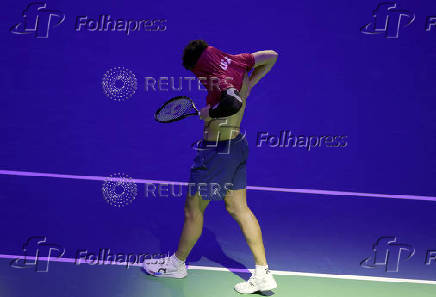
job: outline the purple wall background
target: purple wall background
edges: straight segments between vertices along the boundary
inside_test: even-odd
[[[364,192],[431,195],[435,193],[435,127],[436,105],[434,101],[436,86],[434,82],[436,31],[425,32],[426,16],[436,13],[436,4],[431,1],[401,1],[400,6],[416,13],[416,23],[401,31],[400,39],[387,39],[382,36],[365,35],[359,32],[360,27],[372,21],[371,12],[378,2],[345,1],[308,3],[298,1],[259,6],[242,2],[213,4],[160,1],[155,3],[135,2],[122,3],[112,2],[101,3],[56,1],[47,3],[49,7],[66,13],[66,22],[51,30],[48,40],[5,33],[10,26],[20,21],[24,3],[12,2],[2,11],[3,27],[1,64],[2,103],[1,113],[3,144],[0,154],[0,167],[4,169],[96,175],[107,175],[118,169],[136,177],[179,180],[187,180],[187,169],[193,157],[189,144],[202,135],[198,120],[190,119],[170,126],[156,124],[152,116],[154,110],[168,97],[187,92],[156,92],[144,90],[144,76],[189,76],[180,63],[182,47],[191,39],[202,38],[221,49],[233,53],[270,49],[278,50],[280,56],[275,68],[252,92],[243,124],[251,146],[249,184],[275,186],[348,190]],[[285,129],[303,135],[348,135],[348,146],[344,149],[320,149],[308,152],[303,149],[268,149],[255,147],[258,130],[276,134]],[[96,19],[101,14],[111,14],[112,18],[139,19],[155,17],[168,19],[165,32],[137,32],[128,36],[121,32],[75,32],[75,17],[83,14]],[[101,79],[106,70],[115,66],[123,66],[133,70],[138,79],[138,92],[127,102],[119,104],[105,97],[101,89]],[[204,103],[204,92],[189,92],[200,106]]]

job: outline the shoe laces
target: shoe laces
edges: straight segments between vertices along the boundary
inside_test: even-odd
[[[256,274],[252,274],[250,278],[249,278],[247,282],[250,286],[254,287],[256,284],[254,283],[256,283],[258,278],[259,278]]]

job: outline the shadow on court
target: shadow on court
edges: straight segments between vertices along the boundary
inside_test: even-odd
[[[196,245],[195,245],[185,263],[190,266],[190,263],[198,262],[203,257],[218,264],[223,267],[230,269],[236,269],[240,271],[231,271],[246,281],[250,276],[249,271],[245,265],[228,256],[223,250],[217,240],[216,235],[213,231],[204,226],[202,234]],[[153,221],[150,226],[150,231],[159,242],[160,247],[160,251],[174,251],[177,247],[178,241],[178,237],[182,230],[177,225],[177,229],[174,224],[165,224],[161,221]],[[167,236],[169,234],[179,234],[175,237]]]

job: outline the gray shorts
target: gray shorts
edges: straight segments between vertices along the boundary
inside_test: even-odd
[[[248,154],[248,144],[245,135],[240,134],[231,140],[219,141],[208,141],[202,140],[197,144],[195,148],[197,152],[190,170],[190,178],[188,187],[189,193],[192,197],[198,191],[203,200],[224,200],[227,190],[246,189],[246,165]]]

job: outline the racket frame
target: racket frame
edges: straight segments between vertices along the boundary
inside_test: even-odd
[[[154,117],[157,122],[162,123],[169,123],[181,120],[189,116],[195,115],[199,115],[199,111],[195,105],[195,104],[192,99],[186,96],[177,96],[170,99],[166,102],[155,112]],[[163,109],[169,104],[172,102],[181,98],[189,100],[192,105],[192,106],[196,111],[196,113],[189,113],[174,119],[167,121],[162,121],[158,120],[157,116],[160,112]]]

